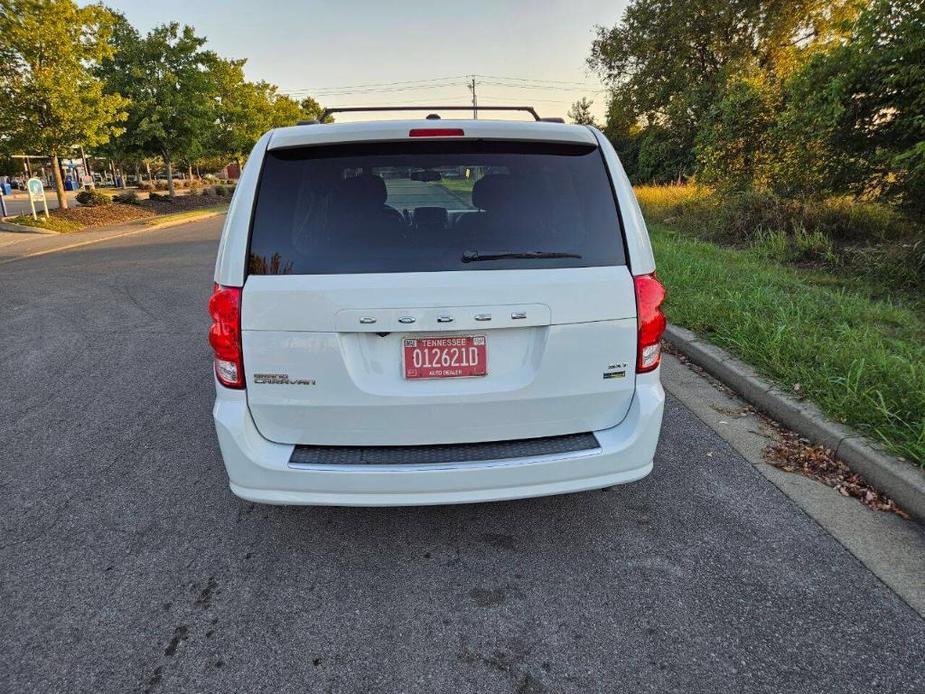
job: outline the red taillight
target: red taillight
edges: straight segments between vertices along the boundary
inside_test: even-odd
[[[464,130],[457,128],[421,128],[417,129],[412,129],[408,132],[410,137],[449,137],[464,136]]]
[[[638,334],[637,373],[649,372],[657,368],[660,362],[660,339],[666,327],[666,319],[660,307],[665,297],[665,290],[663,285],[658,281],[654,274],[636,276],[634,280],[638,317]]]
[[[209,334],[209,342],[214,351],[214,367],[216,376],[222,385],[232,388],[245,388],[241,339],[241,317],[240,312],[241,288],[227,287],[216,284],[209,302],[209,312],[213,321]]]

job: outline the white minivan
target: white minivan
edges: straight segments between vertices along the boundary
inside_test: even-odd
[[[596,128],[548,121],[444,120],[428,119],[304,125],[271,130],[256,143],[234,194],[221,237],[209,306],[216,392],[213,420],[233,493],[244,499],[269,504],[405,505],[479,502],[575,492],[639,480],[651,471],[665,400],[659,377],[659,342],[666,323],[660,308],[664,296],[644,222],[626,174],[608,140]]]

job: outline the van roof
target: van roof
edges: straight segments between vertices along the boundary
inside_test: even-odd
[[[487,139],[579,143],[596,146],[597,141],[592,131],[586,126],[547,122],[461,119],[443,120],[406,119],[320,124],[308,124],[276,129],[272,131],[267,149],[279,149],[324,144],[370,141],[401,141],[409,138],[411,129],[461,129],[465,135],[434,139],[458,140],[463,139]]]

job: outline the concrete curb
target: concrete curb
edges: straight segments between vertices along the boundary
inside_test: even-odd
[[[157,217],[146,218],[130,223],[139,227],[143,227],[146,230],[153,230],[167,228],[184,224],[190,222],[199,221],[213,217],[223,215],[227,213],[227,207],[223,210],[212,211],[199,214],[186,216],[180,219],[168,220],[161,222],[152,221]]]
[[[835,455],[874,486],[892,497],[898,505],[921,522],[925,522],[925,471],[915,465],[903,462],[883,451],[875,444],[853,430],[829,420],[811,403],[798,401],[759,376],[751,367],[723,350],[703,341],[693,332],[670,324],[664,335],[665,341],[695,364],[739,393],[742,398],[777,421],[810,440],[833,450]]]
[[[52,230],[29,226],[16,224],[8,221],[0,220],[0,231],[23,233],[54,234],[59,233]]]

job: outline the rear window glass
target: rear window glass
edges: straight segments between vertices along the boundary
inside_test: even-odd
[[[297,148],[268,151],[263,165],[252,225],[248,265],[250,274],[322,274],[579,267],[625,264],[620,225],[612,189],[599,151],[594,146],[486,141],[409,141]]]

